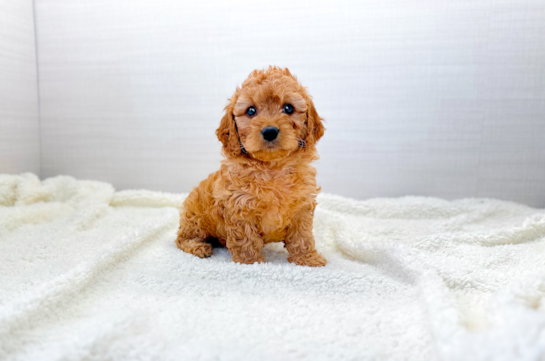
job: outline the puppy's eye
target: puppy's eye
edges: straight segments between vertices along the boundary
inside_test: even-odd
[[[294,110],[294,107],[290,104],[286,103],[288,104],[284,104],[283,108],[283,112],[287,114],[292,114]]]
[[[250,117],[254,116],[257,112],[256,108],[254,106],[250,106],[246,111],[246,114]]]

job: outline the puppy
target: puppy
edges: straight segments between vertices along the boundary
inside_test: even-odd
[[[288,70],[272,66],[265,70],[254,70],[230,99],[216,134],[223,145],[222,152],[225,157],[218,172],[212,174],[190,193],[184,204],[176,243],[179,249],[202,258],[212,255],[212,246],[209,242],[214,238],[229,249],[234,262],[249,264],[266,261],[261,251],[265,243],[282,241],[289,254],[288,261],[299,265],[314,266],[324,266],[327,261],[316,250],[312,230],[314,210],[316,206],[315,198],[320,189],[316,185],[315,176],[317,171],[309,164],[318,158],[315,146],[324,133],[324,127],[311,99],[304,88]]]

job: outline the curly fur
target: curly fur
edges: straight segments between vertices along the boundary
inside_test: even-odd
[[[315,145],[324,133],[324,127],[311,99],[306,90],[286,68],[270,67],[265,70],[254,70],[234,94],[225,109],[225,114],[216,133],[223,146],[224,159],[219,170],[212,174],[190,193],[184,204],[176,245],[182,250],[200,257],[209,257],[212,253],[211,239],[215,238],[231,252],[233,261],[248,264],[265,261],[261,251],[266,242],[283,242],[289,253],[289,261],[300,265],[323,266],[328,262],[316,250],[312,232],[313,214],[316,204],[315,198],[320,189],[316,185],[315,176],[317,171],[309,164],[318,158]],[[260,131],[266,126],[275,126],[281,131],[273,142],[264,141]],[[281,112],[285,103],[292,104],[295,110],[291,115]],[[257,114],[251,118],[245,114],[249,106],[257,108]]]

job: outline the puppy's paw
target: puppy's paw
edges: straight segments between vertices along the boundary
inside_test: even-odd
[[[201,258],[208,257],[212,255],[212,245],[208,243],[196,239],[182,240],[178,239],[177,244],[178,248],[187,253],[189,253]]]
[[[263,255],[261,254],[243,257],[244,256],[232,254],[232,258],[234,262],[244,264],[263,263],[267,262],[266,261]]]
[[[290,256],[288,259],[289,262],[299,265],[314,267],[321,267],[327,265],[327,260],[322,256],[315,250],[305,254]]]
[[[212,245],[207,243],[203,243],[199,245],[198,245],[193,249],[191,253],[201,258],[210,257],[212,254]]]

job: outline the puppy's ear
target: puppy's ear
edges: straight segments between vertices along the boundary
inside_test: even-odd
[[[309,101],[307,113],[307,127],[308,131],[307,140],[308,141],[315,143],[324,135],[325,128],[322,122],[323,120],[318,114],[311,99]]]
[[[242,153],[240,145],[238,139],[235,126],[235,122],[233,112],[235,101],[233,98],[230,101],[229,105],[225,107],[225,113],[220,123],[219,127],[216,131],[216,135],[223,145],[223,151],[226,156],[236,156]]]

